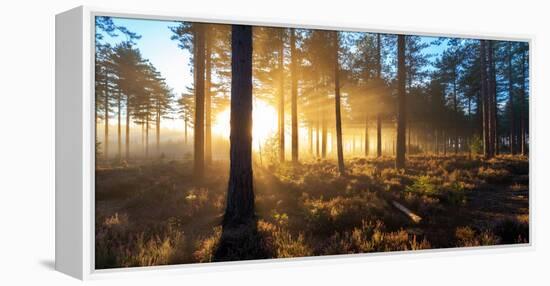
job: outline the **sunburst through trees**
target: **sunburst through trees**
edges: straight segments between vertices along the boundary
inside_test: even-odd
[[[529,64],[529,45],[525,42],[322,30],[102,17],[96,17],[95,60],[96,174],[96,268],[104,268],[267,258],[424,249],[528,242]]]

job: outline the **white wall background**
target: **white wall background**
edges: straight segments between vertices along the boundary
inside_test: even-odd
[[[483,1],[479,0],[443,1],[397,1],[393,0],[365,1],[338,0],[322,1],[273,0],[269,1],[205,0],[182,1],[154,0],[126,0],[2,1],[0,15],[0,285],[73,285],[81,282],[53,271],[54,253],[54,14],[83,4],[102,7],[138,10],[147,12],[164,11],[197,16],[215,15],[230,18],[246,17],[259,20],[347,26],[474,34],[534,35],[532,90],[532,160],[535,219],[534,250],[497,250],[416,255],[383,256],[309,263],[269,264],[223,267],[191,274],[131,276],[122,280],[101,280],[94,285],[118,285],[123,284],[146,285],[213,285],[217,284],[296,285],[400,284],[445,285],[522,285],[545,284],[549,282],[548,263],[550,256],[549,192],[545,177],[548,173],[549,151],[549,137],[550,57],[549,8],[541,1]]]

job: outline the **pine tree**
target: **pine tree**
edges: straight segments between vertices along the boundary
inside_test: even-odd
[[[398,84],[398,99],[397,128],[396,164],[395,165],[397,169],[405,168],[405,161],[406,143],[405,138],[407,114],[406,113],[406,107],[407,103],[406,96],[406,78],[405,55],[405,35],[398,35],[398,53],[397,57],[398,61]]]
[[[252,156],[252,46],[252,26],[232,25],[232,61],[231,106],[230,166],[230,170],[225,213],[224,218],[224,227],[236,225],[246,222],[254,217],[254,202]]]

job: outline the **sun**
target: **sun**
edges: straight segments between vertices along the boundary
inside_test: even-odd
[[[277,131],[277,119],[278,121],[277,113],[274,107],[263,100],[255,99],[253,105],[253,111],[252,116],[253,124],[252,131],[253,143],[253,148],[257,150],[261,144],[274,135]],[[229,140],[230,130],[230,108],[228,107],[217,115],[214,121],[212,128],[213,133]]]

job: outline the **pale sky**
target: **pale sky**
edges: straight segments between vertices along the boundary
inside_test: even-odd
[[[178,42],[170,39],[173,34],[168,27],[177,26],[178,22],[168,21],[121,18],[112,18],[115,25],[119,26],[123,26],[136,33],[142,36],[140,40],[136,40],[136,46],[141,52],[143,57],[152,63],[166,80],[169,87],[173,89],[174,94],[178,97],[181,93],[186,91],[186,86],[191,86],[193,79],[190,69],[189,63],[190,55],[187,50],[183,50],[178,47]],[[104,35],[104,41],[114,45],[127,39],[123,34],[116,37],[111,37]]]

